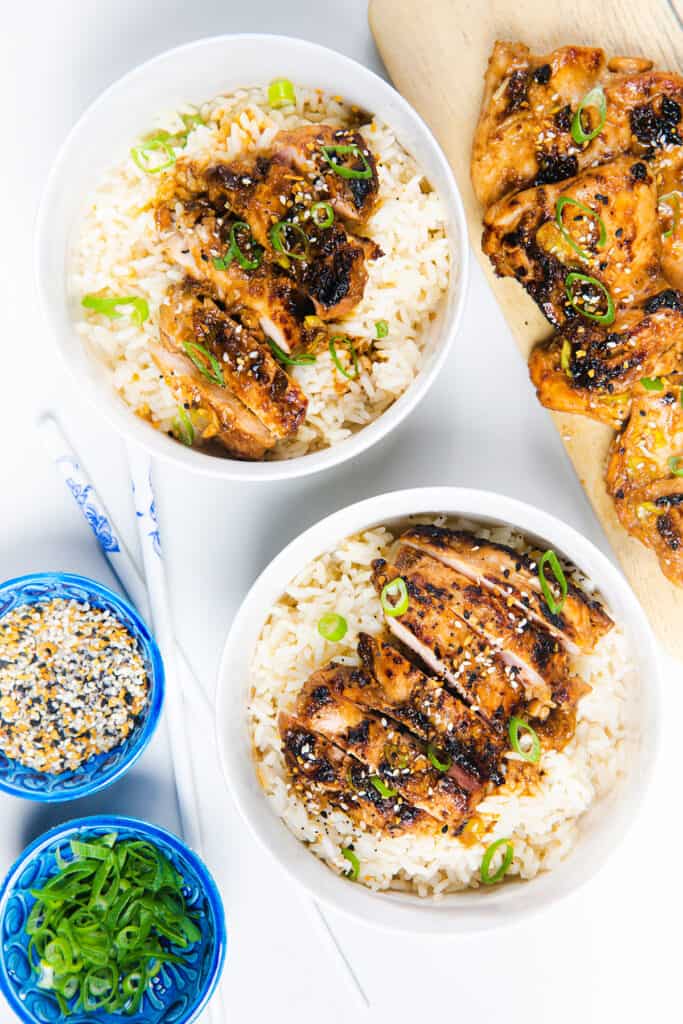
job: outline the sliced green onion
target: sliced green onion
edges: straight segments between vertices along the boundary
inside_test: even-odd
[[[347,632],[348,626],[346,619],[341,615],[334,613],[326,613],[318,620],[318,631],[321,636],[328,641],[337,642],[343,639]]]
[[[384,755],[387,762],[392,769],[398,769],[402,770],[409,766],[409,758],[406,752],[401,748],[400,744],[392,741],[387,741],[384,747]]]
[[[491,885],[500,882],[507,872],[512,862],[514,854],[514,847],[511,839],[507,838],[502,838],[491,843],[486,850],[483,857],[480,869],[480,876],[481,882],[485,885]],[[491,863],[497,851],[504,846],[507,848],[502,862],[496,871],[490,875],[490,869]]]
[[[429,743],[427,749],[427,756],[430,762],[435,769],[443,773],[448,771],[452,765],[452,759],[448,753],[437,749],[433,743]]]
[[[318,358],[312,353],[303,353],[298,356],[291,356],[283,351],[272,338],[267,338],[270,347],[277,359],[287,365],[301,366],[314,364]]]
[[[270,228],[269,235],[272,246],[278,252],[289,258],[304,261],[308,259],[310,246],[308,237],[303,229],[297,224],[286,221],[279,221]],[[300,246],[300,250],[290,246],[288,240],[287,235],[294,235]]]
[[[112,319],[120,318],[122,314],[117,307],[124,306],[132,306],[131,321],[140,326],[149,318],[149,308],[147,300],[141,297],[126,296],[122,297],[104,297],[91,294],[86,294],[82,300],[82,306],[93,311],[104,315]]]
[[[658,198],[658,205],[668,205],[672,212],[672,224],[670,228],[662,234],[662,239],[666,239],[672,236],[677,230],[680,219],[681,210],[680,193],[674,191]]]
[[[376,334],[377,339],[381,339],[387,336],[389,329],[388,322],[385,320],[379,320],[375,322]]]
[[[184,113],[180,115],[182,121],[188,134],[197,127],[207,124],[206,122],[198,112],[187,114]]]
[[[336,145],[322,146],[321,151],[324,158],[334,172],[345,179],[368,179],[372,177],[372,169],[365,155],[357,144],[347,144],[345,145]],[[334,153],[344,156],[349,155],[359,158],[363,165],[363,169],[348,167],[333,159]]]
[[[659,377],[644,377],[639,380],[641,384],[647,391],[654,392],[661,392],[664,388],[664,381]]]
[[[512,716],[509,723],[509,736],[513,750],[525,760],[530,763],[535,764],[540,760],[541,750],[541,744],[538,735],[528,722],[516,716]],[[531,746],[527,749],[522,747],[520,741],[520,732],[527,732],[531,738]]]
[[[592,276],[576,272],[570,272],[565,280],[565,286],[567,297],[571,306],[581,315],[602,325],[609,325],[613,323],[615,318],[614,302],[608,290],[602,283]],[[598,314],[591,312],[578,303],[574,295],[574,286],[577,282],[591,285],[602,292],[607,302],[606,313]]]
[[[183,405],[178,406],[178,414],[172,425],[173,431],[176,437],[183,443],[188,446],[192,446],[195,439],[195,430],[191,419]]]
[[[605,92],[601,85],[589,90],[580,102],[572,121],[571,128],[572,137],[579,146],[591,141],[599,135],[605,125],[607,112],[607,104]],[[582,119],[583,111],[588,108],[596,108],[599,115],[598,126],[588,133],[584,129]]]
[[[294,86],[290,80],[286,79],[276,79],[269,84],[268,91],[268,101],[271,108],[276,109],[288,105],[296,103],[296,94]]]
[[[348,379],[358,379],[360,372],[358,360],[356,351],[350,339],[341,335],[336,335],[329,339],[328,349],[334,364],[339,372]],[[342,365],[339,359],[336,348],[336,343],[341,343],[347,346],[351,359],[353,368],[353,372],[348,372]]]
[[[557,615],[561,612],[568,593],[568,582],[555,552],[551,549],[543,554],[538,565],[538,577],[547,606],[553,615]],[[547,581],[544,570],[548,564],[561,590],[561,600],[556,600]]]
[[[397,577],[396,579],[386,584],[381,591],[380,601],[385,614],[391,617],[395,617],[405,613],[409,605],[409,597],[406,582],[402,577]]]
[[[183,347],[187,355],[201,374],[214,385],[220,387],[225,387],[225,382],[222,369],[216,357],[202,345],[197,342],[183,342]]]
[[[334,221],[334,211],[332,206],[329,202],[321,201],[313,204],[311,208],[311,217],[318,228],[326,228],[331,226]],[[318,215],[322,213],[322,218]]]
[[[353,881],[357,880],[359,876],[360,866],[360,861],[356,855],[350,847],[346,847],[341,850],[342,855],[350,864],[350,868],[346,873],[346,877]]]
[[[234,258],[242,269],[249,270],[257,269],[261,265],[263,249],[254,243],[249,225],[243,221],[237,221],[232,224],[230,232],[230,245],[224,257],[212,259],[214,267],[219,270],[226,270]],[[241,250],[237,237],[237,231],[245,231],[249,233],[249,245],[254,257],[250,258]]]
[[[599,232],[597,248],[602,249],[606,243],[607,234],[604,221],[596,211],[575,199],[568,196],[561,196],[556,200],[555,213],[556,223],[563,237],[577,253],[586,259],[590,259],[590,253],[582,249],[575,240],[563,221],[563,210],[568,206],[576,207],[581,213],[597,223]]]
[[[560,361],[561,368],[567,375],[571,376],[570,364],[572,351],[571,343],[566,337],[563,341],[561,350]]]
[[[383,798],[388,799],[397,795],[398,791],[395,789],[388,787],[380,777],[374,776],[369,780],[373,786]]]
[[[152,138],[131,149],[130,154],[135,164],[144,172],[150,174],[155,174],[167,169],[176,163],[176,155],[173,147],[167,139],[161,137],[161,132]],[[167,159],[155,163],[148,155],[162,150]]]
[[[683,456],[673,456],[668,459],[668,463],[670,470],[674,476],[679,477],[683,477],[683,468],[680,464],[683,458]]]

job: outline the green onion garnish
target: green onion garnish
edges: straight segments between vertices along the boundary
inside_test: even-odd
[[[149,308],[147,300],[141,297],[103,297],[92,294],[86,294],[82,300],[82,306],[113,319],[121,318],[122,314],[117,307],[128,305],[132,307],[131,319],[134,324],[141,325],[149,316]]]
[[[271,108],[276,109],[287,105],[296,103],[296,96],[295,89],[291,81],[287,79],[276,79],[269,84],[268,91],[268,102]]]
[[[297,224],[286,221],[279,221],[272,226],[269,233],[271,243],[276,251],[289,258],[304,261],[309,257],[309,240],[304,230]],[[294,236],[294,245],[290,247],[288,236]]]
[[[613,323],[615,318],[614,302],[608,290],[602,283],[592,276],[576,272],[570,272],[565,280],[565,287],[568,300],[571,306],[581,315],[602,325],[609,325]],[[578,283],[591,285],[602,292],[607,302],[607,310],[601,314],[591,312],[578,302],[574,295],[574,285]]]
[[[581,248],[572,236],[563,221],[563,210],[568,206],[576,207],[582,214],[596,222],[598,226],[599,234],[597,245],[598,250],[603,248],[606,242],[606,228],[603,220],[596,211],[575,199],[567,196],[561,196],[556,200],[555,214],[556,223],[563,237],[578,254],[586,259],[590,259],[590,254]]]
[[[570,364],[572,351],[571,343],[566,337],[563,341],[561,350],[560,361],[561,368],[567,375],[571,376]]]
[[[54,994],[64,1018],[79,1009],[86,1013],[101,1009],[107,1014],[136,1014],[150,981],[166,965],[183,964],[183,952],[202,939],[195,912],[187,910],[182,879],[168,859],[148,841],[129,839],[118,841],[116,832],[83,841],[74,839],[70,843],[71,858],[66,858],[64,846],[56,858],[59,870],[38,889],[30,890],[35,899],[24,928],[29,938],[28,955],[33,970],[39,975],[38,985]]]
[[[533,728],[524,720],[516,716],[512,716],[509,723],[509,736],[513,750],[525,760],[530,763],[535,764],[540,760],[541,750],[541,745],[539,737]],[[520,732],[527,732],[531,738],[531,746],[525,749],[521,746],[520,739]]]
[[[392,769],[405,769],[409,763],[409,758],[407,754],[401,747],[399,743],[392,741],[387,741],[384,747],[384,755],[387,762]]]
[[[481,882],[485,885],[491,885],[500,882],[507,872],[512,862],[514,853],[514,847],[511,839],[507,838],[502,838],[491,843],[486,850],[483,857],[480,869],[480,876]],[[492,860],[496,853],[503,845],[507,848],[503,859],[497,870],[492,875],[489,872]]]
[[[328,349],[334,364],[339,372],[348,379],[358,379],[360,371],[357,354],[355,348],[352,343],[347,337],[340,335],[336,335],[329,339]],[[348,372],[342,365],[337,354],[336,345],[338,342],[344,344],[348,349],[351,359],[353,368],[353,372]]]
[[[641,384],[646,391],[657,392],[664,390],[664,381],[659,377],[649,378],[651,377],[644,377],[639,380]]]
[[[160,133],[131,149],[130,154],[135,164],[144,172],[150,174],[156,174],[174,165],[176,161],[176,156],[174,148],[168,140]],[[166,159],[156,163],[151,154],[162,151]]]
[[[214,385],[220,387],[225,387],[225,382],[222,369],[216,357],[202,345],[198,343],[185,341],[183,345],[186,354],[190,359],[201,374]]]
[[[365,155],[357,144],[347,144],[345,145],[336,145],[322,146],[321,151],[324,158],[334,172],[345,179],[368,179],[372,177],[372,169]],[[332,158],[334,153],[344,156],[350,155],[360,159],[363,165],[363,169],[348,167]]]
[[[666,205],[670,207],[672,214],[672,223],[670,228],[662,234],[662,239],[666,239],[672,236],[677,230],[680,219],[681,210],[680,193],[674,191],[658,198],[658,205]]]
[[[188,446],[192,446],[195,438],[195,433],[193,423],[184,406],[180,405],[178,408],[178,413],[177,417],[173,422],[172,428],[175,435],[181,442]]]
[[[409,604],[409,597],[406,582],[402,577],[397,577],[396,579],[386,584],[381,591],[380,601],[385,614],[391,617],[395,617],[405,613]]]
[[[237,221],[231,225],[230,236],[230,245],[224,257],[212,259],[214,267],[219,270],[226,270],[234,258],[241,268],[247,270],[253,270],[258,268],[262,259],[262,248],[254,243],[249,225],[243,221]],[[253,255],[251,259],[241,250],[237,237],[237,231],[248,232],[248,246]]]
[[[359,859],[350,847],[346,847],[341,850],[342,855],[350,864],[350,868],[346,873],[346,877],[355,882],[359,878],[360,864]]]
[[[389,329],[388,322],[385,320],[379,320],[375,322],[376,334],[377,339],[381,339],[387,336]]]
[[[582,99],[572,120],[571,129],[572,138],[579,146],[591,141],[599,135],[603,128],[606,120],[607,108],[606,95],[601,85],[590,90]],[[599,116],[597,127],[589,132],[584,131],[582,119],[583,111],[588,108],[593,108],[597,109]]]
[[[374,776],[369,779],[373,786],[384,799],[388,799],[397,795],[398,791],[395,789],[388,787],[380,777]]]
[[[443,773],[449,770],[452,764],[452,759],[448,753],[437,749],[432,743],[429,743],[427,750],[427,756],[430,762],[436,770]]]
[[[273,339],[267,338],[270,347],[277,359],[287,365],[301,366],[314,364],[318,358],[312,353],[303,353],[298,356],[290,356],[281,349]]]
[[[321,201],[313,204],[311,208],[311,217],[318,228],[326,228],[331,226],[334,221],[334,211],[332,206],[329,202]]]
[[[318,620],[318,631],[321,636],[328,641],[337,642],[343,639],[347,632],[348,626],[346,619],[341,615],[334,613],[326,613]]]
[[[551,549],[543,554],[538,565],[538,577],[547,606],[553,615],[558,615],[561,611],[568,593],[568,582],[555,552]],[[561,597],[558,602],[552,593],[544,572],[546,565],[549,565],[561,592]]]
[[[668,459],[668,463],[670,470],[674,476],[679,477],[683,477],[683,467],[679,466],[683,458],[682,456],[673,456]]]

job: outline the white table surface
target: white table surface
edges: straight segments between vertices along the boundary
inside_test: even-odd
[[[40,409],[56,408],[131,547],[137,550],[124,446],[71,384],[53,350],[39,311],[32,276],[32,232],[37,201],[56,149],[77,116],[102,89],[134,65],[173,45],[216,33],[259,30],[298,35],[329,45],[383,72],[366,23],[366,0],[248,0],[39,0],[5,3],[0,43],[1,151],[0,335],[2,342],[0,458],[0,578],[46,569],[77,571],[113,583],[107,567],[37,438],[33,423]],[[225,633],[247,587],[274,554],[303,528],[344,504],[390,489],[432,484],[459,484],[497,490],[539,505],[568,521],[603,549],[609,549],[547,416],[536,402],[522,362],[480,271],[475,264],[461,335],[440,379],[418,411],[396,433],[354,462],[316,478],[267,486],[232,485],[192,477],[160,464],[155,473],[176,630],[208,691],[212,692]],[[661,757],[645,807],[606,870],[565,903],[515,929],[447,941],[387,936],[337,914],[329,917],[372,1002],[372,1019],[379,1022],[465,1020],[517,1024],[633,1022],[680,1019],[681,816],[678,749],[683,708],[680,665],[666,660]],[[229,926],[229,948],[223,987],[230,1020],[349,1022],[359,1016],[308,926],[293,886],[246,832],[223,786],[212,737],[188,714],[196,772],[202,781],[201,814],[207,859],[222,886]],[[6,797],[0,801],[0,872],[29,839],[56,821],[103,809],[127,812],[178,827],[167,753],[160,735],[129,778],[98,798],[45,811]]]

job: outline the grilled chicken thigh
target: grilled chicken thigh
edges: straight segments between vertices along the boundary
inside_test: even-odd
[[[530,375],[543,405],[557,411],[581,413],[619,429],[628,417],[634,389],[638,390],[641,380],[671,373],[679,366],[683,349],[683,294],[665,287],[636,308],[623,312],[618,323],[608,328],[583,321],[573,321],[549,343],[535,347],[529,359]]]
[[[442,774],[432,766],[425,749],[418,740],[387,719],[359,707],[343,697],[344,690],[355,670],[332,663],[326,668],[314,673],[307,681],[298,696],[294,715],[303,726],[323,736],[357,759],[377,774],[385,789],[404,798],[407,802],[437,818],[454,830],[461,826],[469,811],[471,794],[459,784],[453,773]]]
[[[573,653],[593,651],[597,643],[613,626],[612,620],[607,616],[599,602],[592,600],[569,582],[567,595],[560,612],[555,615],[550,611],[542,591],[536,563],[528,556],[503,545],[477,537],[467,531],[458,531],[432,525],[419,525],[404,532],[401,537],[402,543],[416,548],[443,562],[477,584],[495,593],[508,607],[513,606],[524,611],[530,619],[543,626]]]
[[[323,737],[301,726],[293,716],[281,713],[278,722],[285,760],[296,787],[303,794],[342,810],[352,821],[364,829],[385,833],[391,836],[406,834],[421,835],[432,835],[440,831],[442,826],[438,820],[409,804],[401,796],[383,797],[371,780],[375,777],[364,765]]]
[[[662,247],[657,208],[657,191],[653,173],[642,160],[622,156],[613,162],[585,171],[577,177],[556,184],[538,186],[502,199],[487,210],[484,220],[483,250],[488,254],[499,276],[513,276],[527,289],[552,324],[557,327],[578,316],[567,295],[567,275],[572,272],[591,276],[607,289],[617,310],[640,302],[651,295],[660,274]],[[599,316],[606,311],[604,294],[594,287],[595,311]]]
[[[607,484],[621,522],[629,532],[655,551],[665,574],[675,583],[683,586],[683,372],[649,383],[655,390],[640,389],[640,393],[633,400],[630,420],[621,434],[615,438],[607,471]]]
[[[169,350],[184,354],[187,358],[205,368],[206,373],[232,391],[278,440],[295,433],[305,416],[308,401],[302,391],[274,358],[267,344],[242,325],[224,314],[210,296],[187,283],[171,289],[160,311],[159,324],[161,341]]]
[[[607,64],[603,49],[577,46],[562,47],[545,56],[534,56],[525,44],[496,42],[487,68],[482,109],[473,144],[471,171],[475,194],[485,208],[509,192],[532,185],[556,182],[576,176],[579,170],[606,162],[625,152],[647,157],[660,149],[683,143],[682,111],[683,101],[683,79],[679,75],[652,71],[652,61],[636,58],[615,58]],[[605,122],[593,139],[580,143],[572,137],[572,122],[587,94],[598,86],[605,91]],[[601,123],[597,106],[585,104],[582,117],[583,134],[590,135]]]

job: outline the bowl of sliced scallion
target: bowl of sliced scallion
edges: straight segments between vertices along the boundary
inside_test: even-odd
[[[124,1021],[140,1024],[188,1024],[199,1016],[209,1000],[221,974],[225,956],[226,934],[222,901],[212,877],[199,858],[174,835],[154,825],[119,816],[99,816],[70,821],[40,836],[27,848],[8,873],[0,892],[0,987],[18,1018],[27,1024],[68,1021],[77,1024],[113,1024]]]

